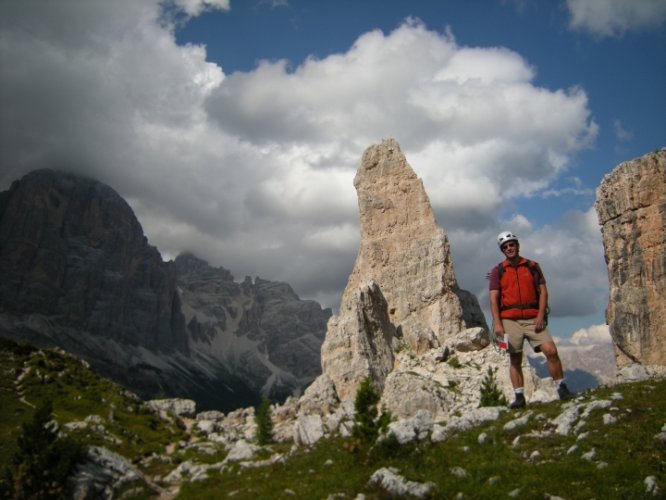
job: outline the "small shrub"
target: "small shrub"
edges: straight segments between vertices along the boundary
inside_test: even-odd
[[[257,426],[256,437],[258,445],[265,445],[273,442],[273,428],[271,416],[270,403],[269,399],[263,398],[255,413],[255,422]]]
[[[452,357],[448,359],[447,364],[453,368],[456,369],[458,369],[462,367],[462,365],[456,356],[452,356]]]
[[[479,407],[490,406],[504,406],[508,404],[506,398],[497,386],[495,375],[497,368],[493,369],[489,367],[485,376],[484,377],[480,390],[480,400]]]
[[[390,431],[387,435],[379,439],[369,452],[369,459],[378,462],[384,460],[396,458],[403,448],[395,434]]]

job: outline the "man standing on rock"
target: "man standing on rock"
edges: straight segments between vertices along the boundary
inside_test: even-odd
[[[547,312],[548,295],[544,276],[538,263],[519,256],[519,242],[517,236],[508,230],[498,235],[497,242],[506,259],[491,270],[489,287],[490,305],[496,335],[501,339],[508,333],[509,343],[508,348],[510,359],[510,377],[515,393],[515,400],[508,406],[513,409],[526,407],[522,367],[523,353],[523,343],[526,338],[535,352],[541,352],[546,356],[548,369],[556,385],[560,399],[567,399],[572,396],[564,381],[562,364],[555,344],[547,328]]]

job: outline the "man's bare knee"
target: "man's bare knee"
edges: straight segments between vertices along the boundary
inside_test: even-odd
[[[554,342],[547,342],[545,343],[540,345],[539,347],[541,351],[547,358],[558,357],[558,351],[556,346]]]

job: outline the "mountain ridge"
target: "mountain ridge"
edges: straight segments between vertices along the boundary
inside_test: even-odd
[[[194,398],[202,408],[230,409],[256,403],[264,396],[277,399],[302,390],[316,374],[318,366],[318,344],[322,341],[330,311],[311,301],[301,301],[290,287],[258,278],[237,284],[228,270],[212,268],[200,259],[192,269],[182,264],[189,256],[165,263],[156,247],[150,245],[129,204],[110,187],[95,180],[60,171],[45,169],[31,172],[0,194],[0,335],[17,341],[30,341],[39,346],[59,346],[84,358],[102,373],[147,398],[160,394]],[[210,315],[204,319],[192,288],[198,289],[190,277],[227,291],[225,317]],[[210,341],[226,332],[232,346],[254,337],[253,344],[239,350],[242,358],[234,364],[228,355],[206,348],[206,330]],[[279,336],[287,338],[292,347],[298,346],[316,355],[314,362],[296,363],[283,350]],[[282,320],[281,328],[262,328],[266,313]],[[239,316],[235,331],[227,331],[225,323],[234,309]],[[256,367],[259,373],[236,373],[238,366]],[[293,310],[303,316],[291,326],[288,318]],[[247,308],[233,302],[245,300]]]

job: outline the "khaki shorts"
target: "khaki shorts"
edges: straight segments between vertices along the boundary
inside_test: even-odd
[[[541,352],[539,346],[544,343],[553,341],[553,340],[547,327],[538,333],[534,331],[534,327],[535,319],[519,320],[501,319],[505,331],[509,336],[509,341],[510,345],[509,352],[514,353],[522,352],[524,340],[527,339],[529,343],[535,352]]]

